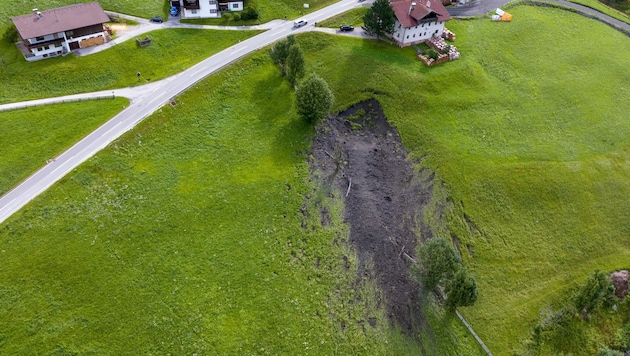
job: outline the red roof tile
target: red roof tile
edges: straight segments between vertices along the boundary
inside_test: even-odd
[[[407,28],[410,27],[417,26],[419,21],[426,18],[431,18],[430,14],[434,12],[437,17],[437,21],[447,21],[451,19],[450,15],[440,0],[400,0],[398,1],[392,1],[391,4],[396,17],[403,27]],[[417,3],[416,4],[412,11],[409,11],[413,2]]]
[[[36,14],[23,15],[12,18],[18,32],[23,39],[27,39],[70,30],[102,23],[110,21],[108,17],[104,12],[98,2],[91,2],[42,11],[41,17]]]

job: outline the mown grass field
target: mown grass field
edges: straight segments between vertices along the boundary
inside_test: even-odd
[[[0,195],[4,194],[11,188],[44,165],[48,159],[52,159],[78,141],[119,112],[129,101],[124,98],[118,98],[111,100],[99,100],[34,107],[25,109],[0,112],[0,141],[3,143],[0,152]]]
[[[139,85],[168,77],[184,70],[212,55],[260,32],[258,31],[222,31],[187,29],[169,29],[154,31],[146,34],[152,38],[152,45],[145,47],[138,47],[135,41],[127,41],[104,51],[92,55],[81,57],[70,56],[53,58],[34,62],[26,62],[15,46],[5,41],[0,41],[0,49],[7,64],[6,68],[0,67],[0,103],[20,101],[24,100]],[[139,70],[142,74],[142,81],[138,81],[136,74]]]
[[[339,198],[326,195],[309,181],[305,152],[313,132],[294,116],[290,89],[262,52],[201,83],[180,98],[178,107],[163,109],[52,188],[0,227],[0,296],[0,330],[4,330],[0,351],[11,354],[25,349],[37,352],[170,353],[395,354],[420,352],[385,326],[372,285],[351,289],[355,259],[342,242],[345,235]],[[628,101],[617,100],[629,91],[630,41],[605,25],[561,10],[521,7],[511,9],[516,19],[510,24],[480,20],[450,23],[463,59],[429,69],[414,58],[414,51],[385,44],[320,34],[304,34],[297,39],[307,54],[307,67],[325,77],[336,96],[335,111],[367,98],[377,97],[414,157],[435,171],[445,185],[434,193],[435,202],[426,219],[436,230],[457,237],[466,263],[477,277],[481,293],[477,305],[463,311],[495,355],[511,354],[536,321],[538,312],[595,269],[627,268],[630,249],[627,195],[630,191]],[[422,335],[430,354],[471,354],[465,333],[448,331],[431,337]],[[306,196],[331,207],[334,225],[322,228],[315,208],[303,228],[300,210]],[[592,354],[597,335],[572,350],[575,354]],[[352,268],[344,273],[342,256],[350,258]],[[373,316],[378,320],[376,329],[364,322]],[[602,49],[616,48],[602,57]]]

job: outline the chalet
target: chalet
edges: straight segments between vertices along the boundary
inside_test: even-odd
[[[243,11],[243,0],[171,0],[171,5],[179,7],[182,18],[217,18],[221,17],[221,12],[234,11]]]
[[[97,2],[92,2],[63,7],[40,12],[34,8],[32,14],[12,18],[21,41],[16,44],[27,61],[33,61],[68,53],[73,50],[102,44],[109,40],[109,36],[102,25],[110,20]]]
[[[440,0],[399,0],[397,1],[392,1],[391,5],[396,17],[395,28],[392,38],[402,47],[423,42],[433,37],[437,37],[442,36],[446,22],[451,18],[448,12]]]

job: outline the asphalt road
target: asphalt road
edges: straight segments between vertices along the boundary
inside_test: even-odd
[[[0,224],[67,174],[105,147],[176,96],[209,75],[250,53],[265,47],[272,43],[289,35],[312,30],[315,23],[346,11],[352,8],[366,5],[355,0],[343,0],[325,8],[301,17],[308,21],[308,25],[294,30],[292,21],[276,22],[277,27],[239,43],[221,52],[174,76],[147,85],[131,88],[100,92],[103,96],[110,93],[131,98],[131,104],[116,116],[60,155],[16,187],[0,198]],[[41,99],[40,103],[59,101],[59,99]],[[81,96],[75,95],[68,97],[77,98]],[[21,105],[19,103],[8,105]]]

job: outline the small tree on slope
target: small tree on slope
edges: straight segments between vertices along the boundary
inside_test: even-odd
[[[327,84],[324,80],[315,74],[313,74],[299,85],[296,91],[296,105],[298,113],[309,122],[314,123],[323,118],[331,108],[334,101],[334,97]]]

